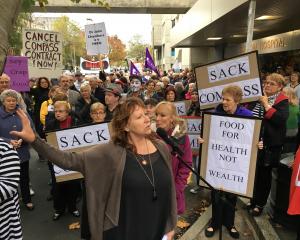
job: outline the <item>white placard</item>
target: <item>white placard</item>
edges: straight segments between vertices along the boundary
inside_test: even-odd
[[[211,115],[211,126],[208,144],[207,166],[206,171],[206,181],[210,183],[214,187],[218,189],[223,189],[224,191],[235,192],[245,196],[247,190],[248,178],[251,154],[252,150],[253,134],[255,125],[255,121],[252,119],[232,118],[224,116]]]
[[[23,29],[23,39],[22,54],[27,57],[28,57],[29,77],[39,77],[44,76],[49,78],[58,77],[62,72],[63,67],[62,58],[62,38],[61,34],[57,32],[41,30],[33,29]]]
[[[188,136],[190,141],[190,145],[192,149],[192,150],[197,151],[197,153],[199,152],[199,148],[200,146],[198,142],[199,135],[195,135],[189,134]]]
[[[61,168],[56,165],[53,164],[54,173],[56,177],[64,176],[67,175],[77,173],[76,171],[66,170]]]
[[[91,146],[101,143],[101,144],[106,143],[110,140],[110,135],[107,122],[102,124],[92,125],[78,128],[74,129],[70,129],[59,131],[56,132],[56,137],[58,145],[59,150],[67,150]]]
[[[200,105],[209,105],[214,104],[221,103],[222,97],[222,90],[229,84],[224,84],[226,85],[221,85],[203,89],[198,90]],[[235,81],[234,85],[240,86],[243,91],[243,98],[244,102],[247,99],[255,97],[262,96],[261,86],[260,83],[260,79],[258,78],[254,78],[256,79],[252,79],[236,82]]]
[[[188,129],[187,130],[188,134],[195,134],[199,136],[200,135],[202,119],[200,118],[186,118],[187,120],[187,125]]]
[[[103,22],[101,23],[100,23],[85,25],[85,30],[86,44],[87,54],[89,55],[108,54],[109,50],[108,45],[108,40],[106,32],[105,23]]]
[[[209,82],[212,83],[228,79],[235,77],[245,76],[246,75],[250,75],[249,58],[248,56],[242,56],[244,57],[237,58],[219,63],[211,66],[207,67]]]
[[[187,115],[186,110],[186,105],[184,101],[179,101],[181,102],[174,102],[175,108],[176,106],[176,111],[178,116],[182,116]]]

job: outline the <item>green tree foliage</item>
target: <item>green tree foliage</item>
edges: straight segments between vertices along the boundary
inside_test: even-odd
[[[147,44],[145,44],[142,40],[142,36],[140,35],[134,35],[130,41],[128,43],[128,48],[127,57],[130,59],[134,59],[139,62],[144,62],[145,55],[145,51],[146,47],[151,47]]]
[[[124,43],[119,39],[117,35],[113,36],[109,36],[108,39],[109,47],[110,49],[108,57],[109,57],[110,63],[113,66],[121,66],[125,65],[126,50],[125,51],[126,47]]]
[[[67,66],[73,65],[74,66],[79,64],[79,59],[80,57],[84,57],[86,55],[85,42],[85,38],[84,34],[76,24],[71,21],[70,20],[67,16],[63,16],[54,21],[53,26],[53,30],[58,32],[62,34],[63,42],[63,63],[66,67]]]
[[[28,26],[28,24],[31,20],[31,14],[29,13],[20,13],[12,30],[9,35],[9,48],[12,49],[13,49],[13,54],[16,55],[20,55],[22,47],[22,30]]]

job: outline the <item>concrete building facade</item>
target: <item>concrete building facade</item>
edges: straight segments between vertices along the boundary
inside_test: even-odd
[[[161,69],[166,71],[171,68],[177,66],[176,68],[184,68],[190,66],[190,48],[172,48],[171,43],[171,35],[170,37],[171,30],[176,24],[183,15],[177,14],[155,14],[151,15],[152,25],[152,44],[154,51],[154,56],[156,65]]]
[[[186,14],[160,15],[152,15],[152,40],[156,62],[162,69],[166,70],[171,68],[173,64],[177,61],[182,69],[187,67],[192,68],[198,65],[205,64],[209,62],[216,61],[223,58],[224,53],[223,46],[209,43],[201,45],[193,35],[199,30],[204,28],[211,23],[246,1],[247,0],[230,0],[226,1],[218,0],[202,1],[198,0]],[[193,42],[187,38],[192,37]]]
[[[161,22],[159,25],[157,19],[153,23],[154,34],[153,39],[153,45],[158,53],[158,63],[165,68],[171,65],[169,55],[170,49],[174,53],[171,59],[171,62],[180,59],[182,67],[191,67],[216,61],[245,52],[243,45],[246,41],[249,5],[249,1],[245,0],[209,0],[205,1],[199,0],[190,9],[187,13],[179,15],[168,15],[159,17]],[[300,27],[300,19],[298,15],[297,7],[300,7],[300,2],[291,0],[282,1],[274,0],[261,0],[256,2],[255,17],[253,33],[253,50],[257,49],[259,50],[259,54],[272,53],[277,42],[284,43],[284,47],[280,46],[280,51],[288,51],[295,49],[299,49],[295,43]],[[257,44],[264,41],[263,50],[257,48]],[[164,28],[161,30],[154,31],[160,27]],[[171,27],[167,28],[171,23]]]

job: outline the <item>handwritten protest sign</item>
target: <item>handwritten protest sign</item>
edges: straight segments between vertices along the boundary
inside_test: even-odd
[[[101,23],[100,23],[85,25],[85,30],[86,44],[87,54],[89,55],[108,54],[109,51],[108,46],[108,41],[106,33],[105,23],[103,22]]]
[[[38,77],[45,76],[49,78],[58,77],[61,73],[63,68],[62,61],[62,39],[61,34],[56,32],[33,29],[24,29],[23,32],[23,45],[22,52],[27,58],[28,56],[29,74],[30,77]]]
[[[205,65],[200,66],[195,68],[195,73],[196,77],[199,96],[200,108],[201,110],[205,109],[214,108],[221,102],[222,98],[222,91],[224,87],[230,84],[234,84],[240,86],[243,91],[243,98],[242,102],[249,102],[258,100],[261,95],[262,97],[262,90],[258,66],[257,57],[257,51],[255,51],[229,59],[216,62]]]
[[[29,86],[28,65],[28,59],[27,57],[15,56],[7,56],[4,71],[10,78],[11,79],[10,84],[10,88],[15,90],[19,92],[25,91],[29,91]]]
[[[86,126],[69,129],[62,130],[54,132],[47,133],[47,142],[54,146],[63,151],[80,152],[83,150],[98,144],[102,144],[107,143],[110,139],[109,123],[103,123],[99,124]],[[54,165],[54,169],[56,180],[57,182],[61,182],[76,179],[83,178],[82,174],[74,171],[66,170]]]
[[[214,187],[221,190],[243,196],[252,197],[255,174],[257,151],[257,144],[259,140],[259,134],[261,123],[261,119],[235,117],[218,115],[211,113],[205,113],[204,116],[202,125],[203,129],[203,137],[205,141],[202,146],[201,159],[201,169],[200,173],[203,178]]]

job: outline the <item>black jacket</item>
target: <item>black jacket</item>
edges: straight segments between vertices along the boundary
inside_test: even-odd
[[[200,106],[199,102],[192,102],[189,109],[188,108],[187,115],[190,116],[201,116]]]
[[[286,132],[286,124],[289,114],[289,107],[288,98],[281,92],[276,99],[274,104],[271,109],[265,112],[264,118],[262,123],[262,127],[261,136],[266,147],[281,147],[284,143],[285,136]],[[256,102],[248,105],[248,109],[252,110],[256,106]]]
[[[105,90],[103,88],[99,87],[98,86],[92,94],[93,96],[99,100],[99,102],[100,102],[105,105]]]
[[[60,122],[56,119],[55,118],[47,122],[46,120],[46,123],[45,130],[48,131],[60,130],[61,129],[60,126]],[[71,127],[78,126],[79,122],[78,118],[76,117],[74,116],[76,115],[71,115]]]
[[[82,123],[86,123],[90,122],[91,118],[90,117],[90,108],[93,103],[98,102],[99,102],[98,99],[92,96],[91,97],[91,102],[89,104],[85,102],[85,101],[81,96],[78,100],[75,106],[75,112],[76,114],[79,118]]]

